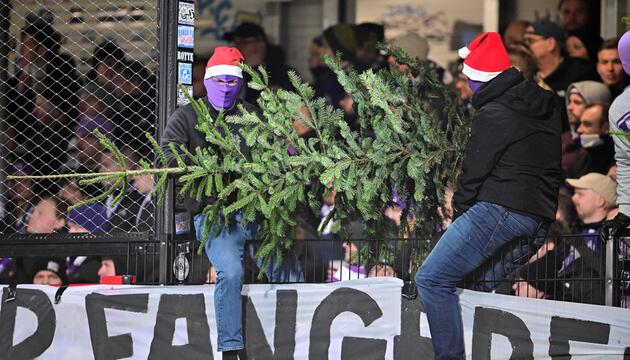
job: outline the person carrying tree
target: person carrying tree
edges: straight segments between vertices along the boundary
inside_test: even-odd
[[[230,215],[230,222],[212,224],[205,245],[206,254],[217,271],[217,278],[214,295],[215,316],[217,321],[218,351],[223,352],[223,359],[236,359],[238,352],[244,348],[242,325],[241,291],[244,277],[242,259],[246,240],[254,238],[257,228],[255,224],[242,225],[240,211]],[[231,47],[217,47],[207,63],[203,82],[208,95],[203,100],[214,120],[221,110],[226,115],[240,115],[237,105],[241,103],[248,112],[259,111],[255,106],[247,102],[237,100],[243,83],[243,71],[237,64],[245,60],[239,50]],[[197,119],[193,106],[189,104],[179,108],[171,115],[161,139],[160,145],[172,167],[178,163],[167,145],[171,142],[177,146],[184,145],[193,154],[196,148],[208,148],[213,145],[207,143],[203,133],[196,129]],[[207,215],[201,214],[204,207],[213,202],[210,197],[198,202],[189,194],[184,201],[187,211],[193,215],[197,239],[202,242],[204,235],[204,228]],[[239,134],[239,126],[230,123],[230,132],[239,145],[242,153],[248,156],[250,151]]]
[[[512,248],[504,255],[505,247],[516,238],[544,234],[546,226],[554,220],[557,205],[561,171],[560,115],[553,94],[524,79],[519,71],[510,67],[509,58],[498,33],[491,32],[480,35],[465,48],[460,49],[459,54],[464,60],[463,70],[474,93],[472,103],[476,111],[472,123],[472,132],[454,198],[455,220],[448,228],[417,272],[416,282],[428,319],[436,359],[465,359],[463,330],[456,284],[496,253],[510,257],[516,262],[517,257],[529,258],[531,252],[515,253]],[[507,272],[513,265],[505,263],[492,269]],[[494,274],[499,279],[502,274]]]

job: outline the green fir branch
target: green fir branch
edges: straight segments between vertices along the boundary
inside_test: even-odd
[[[112,194],[118,201],[125,195],[128,177],[153,174],[159,177],[152,192],[159,195],[158,202],[163,202],[169,178],[174,175],[183,186],[178,195],[200,200],[208,197],[213,201],[202,210],[206,217],[199,252],[205,247],[207,236],[216,236],[223,226],[233,226],[233,214],[241,213],[243,226],[260,218],[258,236],[261,244],[256,256],[262,259],[261,276],[271,263],[279,266],[285,253],[292,248],[296,223],[292,215],[298,207],[308,207],[317,213],[323,195],[336,191],[335,207],[324,223],[333,222],[333,231],[345,236],[348,222],[361,219],[369,236],[381,236],[387,222],[383,215],[394,188],[407,206],[409,217],[419,220],[413,228],[413,235],[430,238],[438,220],[437,207],[441,205],[446,184],[453,183],[463,160],[466,142],[470,134],[470,114],[464,113],[458,98],[438,77],[425,61],[409,58],[401,49],[384,49],[387,54],[395,57],[398,63],[408,65],[412,79],[394,69],[358,73],[350,67],[344,67],[340,57],[326,57],[325,62],[336,75],[339,82],[352,97],[357,117],[356,124],[347,124],[343,112],[314,96],[313,88],[303,82],[295,72],[287,73],[294,90],[273,90],[269,88],[269,75],[263,67],[253,69],[243,63],[239,66],[252,78],[246,86],[261,92],[257,101],[261,112],[250,112],[239,104],[240,114],[226,116],[221,110],[215,118],[202,100],[195,100],[184,90],[197,117],[196,128],[209,144],[206,148],[187,149],[183,146],[167,145],[178,166],[170,167],[165,153],[153,137],[147,136],[157,158],[155,169],[145,162],[140,170],[127,170],[122,152],[102,135],[96,135],[123,170],[111,173],[51,175],[44,178],[78,177],[82,183],[107,182],[111,184],[101,196],[89,201],[101,201]],[[300,138],[292,125],[296,120],[313,130],[310,139]],[[412,232],[405,218],[397,236]],[[250,149],[245,153],[234,135],[240,135]],[[298,154],[292,157],[287,150],[290,145]],[[231,134],[234,127],[239,127],[238,134]]]

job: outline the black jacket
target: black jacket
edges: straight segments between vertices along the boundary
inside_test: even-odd
[[[479,201],[484,201],[501,205],[517,212],[542,220],[554,221],[555,217],[561,173],[561,127],[559,109],[555,106],[554,94],[539,87],[532,82],[526,81],[518,71],[512,68],[503,72],[475,92],[471,101],[476,110],[472,125],[472,131],[454,199],[455,208],[459,211],[465,211]]]
[[[169,149],[168,144],[172,143],[178,146],[183,143],[194,155],[196,147],[203,148],[209,147],[205,139],[205,135],[196,129],[197,117],[191,104],[188,104],[177,109],[170,117],[160,141],[160,145],[166,156],[170,166],[177,166],[176,158]],[[205,206],[209,204],[211,199],[204,199],[201,203],[196,201],[188,195],[184,200],[184,206],[189,213],[194,216],[202,211]],[[218,113],[211,105],[206,96],[203,99],[212,117],[216,118]],[[248,112],[259,112],[258,108],[243,100],[242,104]],[[225,112],[225,115],[239,115],[240,113],[236,105],[230,110]],[[245,155],[249,154],[249,150],[246,145],[243,138],[240,142],[241,150]],[[238,131],[240,127],[233,124],[229,124],[233,136],[239,136]],[[193,164],[185,156],[181,156],[189,164]]]
[[[604,139],[602,144],[592,147],[584,148],[584,152],[575,157],[569,165],[567,171],[567,178],[578,178],[591,172],[595,172],[606,175],[608,172],[611,166],[615,164],[615,149],[613,140],[610,136],[606,136]]]
[[[136,224],[136,217],[140,211],[140,207],[144,198],[144,196],[134,188],[130,186],[127,191],[126,195],[122,198],[118,204],[114,205],[115,209],[108,219],[107,223],[107,227],[111,233],[120,232],[128,233],[131,232],[140,232]]]
[[[581,58],[567,57],[561,62],[555,70],[544,79],[544,82],[559,96],[563,98],[566,96],[566,91],[569,85],[575,82],[588,80],[601,81],[595,67],[592,62]]]

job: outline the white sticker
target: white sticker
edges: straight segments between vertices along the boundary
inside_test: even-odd
[[[193,52],[183,51],[177,51],[177,60],[180,61],[188,62],[192,63],[194,59],[194,57]]]
[[[194,25],[194,3],[189,3],[179,1],[178,23],[181,24],[190,25]]]
[[[184,91],[183,93],[179,86],[177,92],[178,93],[177,98],[177,106],[181,106],[189,104],[188,98],[186,97]],[[186,89],[190,96],[192,96],[193,92],[192,86],[188,86],[184,85],[182,86]]]

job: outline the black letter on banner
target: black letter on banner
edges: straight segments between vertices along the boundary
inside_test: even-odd
[[[273,353],[267,341],[259,318],[256,310],[250,298],[245,298],[243,302],[246,308],[244,317],[245,323],[245,337],[247,357],[251,360],[261,360],[292,359],[295,351],[296,317],[298,294],[296,290],[280,290],[276,292],[276,314],[275,319],[274,342],[275,353]]]
[[[85,303],[92,346],[93,353],[96,360],[107,359],[116,359],[129,357],[133,356],[133,343],[130,333],[109,337],[107,331],[107,323],[105,313],[105,308],[141,313],[147,313],[149,294],[110,295],[105,295],[94,293],[86,296]]]
[[[180,360],[189,359],[213,359],[212,346],[210,340],[210,331],[207,319],[204,295],[200,294],[183,295],[179,294],[174,294],[170,295],[161,295],[154,331],[154,336],[152,341],[148,359],[176,359]],[[175,330],[175,323],[177,318],[185,318],[187,326],[188,344],[172,346]]]
[[[41,355],[49,348],[53,341],[56,325],[56,315],[49,298],[43,291],[31,289],[16,289],[16,299],[8,303],[4,302],[8,294],[8,288],[4,288],[2,299],[2,305],[0,313],[0,352],[0,359],[20,359],[35,358]],[[15,327],[17,307],[21,307],[29,310],[34,313],[37,319],[37,330],[30,336],[17,345],[12,345]]]
[[[340,314],[344,312],[349,311],[359,316],[363,322],[364,326],[368,326],[374,321],[382,316],[382,311],[374,299],[362,291],[350,288],[339,288],[327,296],[320,304],[314,312],[310,334],[309,359],[319,360],[328,358],[328,351],[330,343],[330,328],[334,319]],[[372,352],[379,352],[381,349],[373,347]]]
[[[385,359],[385,354],[387,346],[387,341],[383,339],[374,339],[350,337],[344,337],[342,344],[341,360],[381,360]]]
[[[604,323],[574,319],[559,317],[552,317],[550,328],[550,335],[549,340],[550,344],[549,351],[549,355],[554,359],[571,359],[570,351],[569,340],[589,343],[608,344],[610,329],[610,325]]]
[[[492,334],[499,334],[508,338],[512,348],[512,353],[510,359],[533,359],[533,345],[530,332],[525,323],[518,317],[512,313],[496,309],[492,309],[480,307],[476,307],[474,315],[472,359],[491,359],[491,350]]]
[[[421,315],[424,311],[419,298],[412,300],[401,298],[401,335],[394,336],[394,359],[398,360],[409,359],[434,359],[434,354],[430,337],[421,337],[420,330],[420,319]]]

